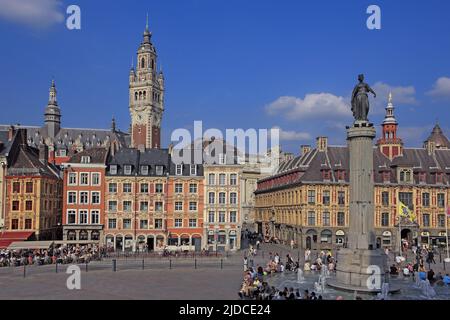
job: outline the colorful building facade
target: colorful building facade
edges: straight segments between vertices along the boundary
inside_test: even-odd
[[[407,239],[411,243],[428,246],[444,244],[446,239],[446,208],[449,202],[450,190],[450,143],[437,124],[422,148],[405,148],[397,133],[398,124],[395,118],[391,95],[382,127],[382,136],[374,147],[375,196],[374,196],[377,245],[380,247],[399,248],[400,239]],[[289,243],[293,240],[299,247],[314,249],[329,249],[345,245],[349,223],[349,167],[348,148],[344,146],[329,146],[327,138],[320,136],[314,149],[304,145],[302,154],[281,164],[277,174],[259,181],[256,196],[256,218],[259,230],[267,239],[274,238]],[[400,219],[397,213],[397,207],[399,200],[415,212],[418,218],[415,222]]]
[[[8,164],[5,180],[5,226],[4,230],[13,233],[29,233],[23,240],[30,238],[34,238],[38,240],[56,239],[60,236],[61,226],[62,197],[63,185],[58,168],[48,163],[48,151],[46,147],[42,146],[38,149],[28,146],[27,141],[27,131],[22,129],[17,131],[17,144],[9,151],[11,154],[11,160]]]
[[[63,180],[64,186],[62,219],[63,223],[63,240],[69,243],[92,243],[103,244],[103,231],[105,212],[105,199],[104,201],[106,187],[105,183],[106,165],[109,150],[104,148],[93,148],[79,153],[75,155],[67,162],[63,164],[64,172]]]

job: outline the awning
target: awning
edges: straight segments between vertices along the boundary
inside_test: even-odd
[[[0,249],[4,249],[8,248],[10,244],[14,242],[25,241],[32,237],[34,233],[33,231],[27,232],[22,232],[16,231],[18,232],[10,231],[6,231],[8,232],[4,232],[0,233]]]
[[[8,247],[9,250],[20,250],[33,249],[31,250],[38,249],[48,249],[53,245],[53,241],[23,241],[19,242],[15,242],[11,243]]]

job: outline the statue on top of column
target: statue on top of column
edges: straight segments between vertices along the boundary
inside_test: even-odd
[[[369,106],[369,102],[368,93],[372,93],[376,99],[376,94],[368,84],[364,82],[364,75],[360,74],[358,77],[359,83],[355,87],[352,94],[352,101],[351,99],[352,110],[355,121],[368,121]]]

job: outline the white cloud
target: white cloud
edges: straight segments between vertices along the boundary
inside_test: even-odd
[[[417,105],[418,103],[415,96],[416,94],[416,90],[414,86],[392,86],[386,83],[382,82],[376,82],[371,88],[377,93],[377,99],[372,99],[371,112],[377,114],[384,114],[387,103],[389,93],[391,92],[393,96],[393,102],[395,106],[408,105]]]
[[[303,98],[304,99],[290,96],[283,96],[266,106],[266,112],[270,115],[281,115],[290,120],[307,119],[322,119],[345,118],[351,115],[350,105],[347,103],[345,98],[328,93],[314,93],[312,94],[308,94]]]
[[[279,129],[280,140],[283,141],[301,141],[310,140],[311,138],[311,134],[306,132],[288,131],[286,131],[277,126],[276,126],[272,128],[275,129]]]
[[[2,19],[16,23],[27,25],[33,27],[39,27],[41,28],[50,26],[56,23],[60,23],[64,21],[64,12],[62,6],[62,2],[59,0],[0,0],[0,19]]]
[[[440,77],[435,83],[432,90],[426,93],[429,95],[436,98],[450,98],[450,78],[446,77]]]

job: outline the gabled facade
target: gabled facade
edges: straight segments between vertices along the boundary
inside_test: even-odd
[[[62,193],[63,187],[59,169],[48,162],[48,151],[46,146],[42,146],[38,149],[27,146],[27,131],[22,129],[17,132],[17,143],[15,143],[9,152],[10,160],[7,166],[7,170],[5,178],[6,184],[5,189],[6,193],[5,204],[5,225],[4,230],[12,232],[24,232],[28,233],[38,240],[46,240],[57,239],[60,235],[61,227]]]
[[[75,155],[67,162],[63,164],[64,172],[63,182],[64,188],[62,217],[63,225],[63,240],[69,243],[74,243],[78,244],[89,243],[103,244],[104,239],[103,235],[103,231],[105,215],[105,192],[106,186],[105,181],[106,167],[106,163],[109,152],[107,148],[93,148],[79,153]]]

